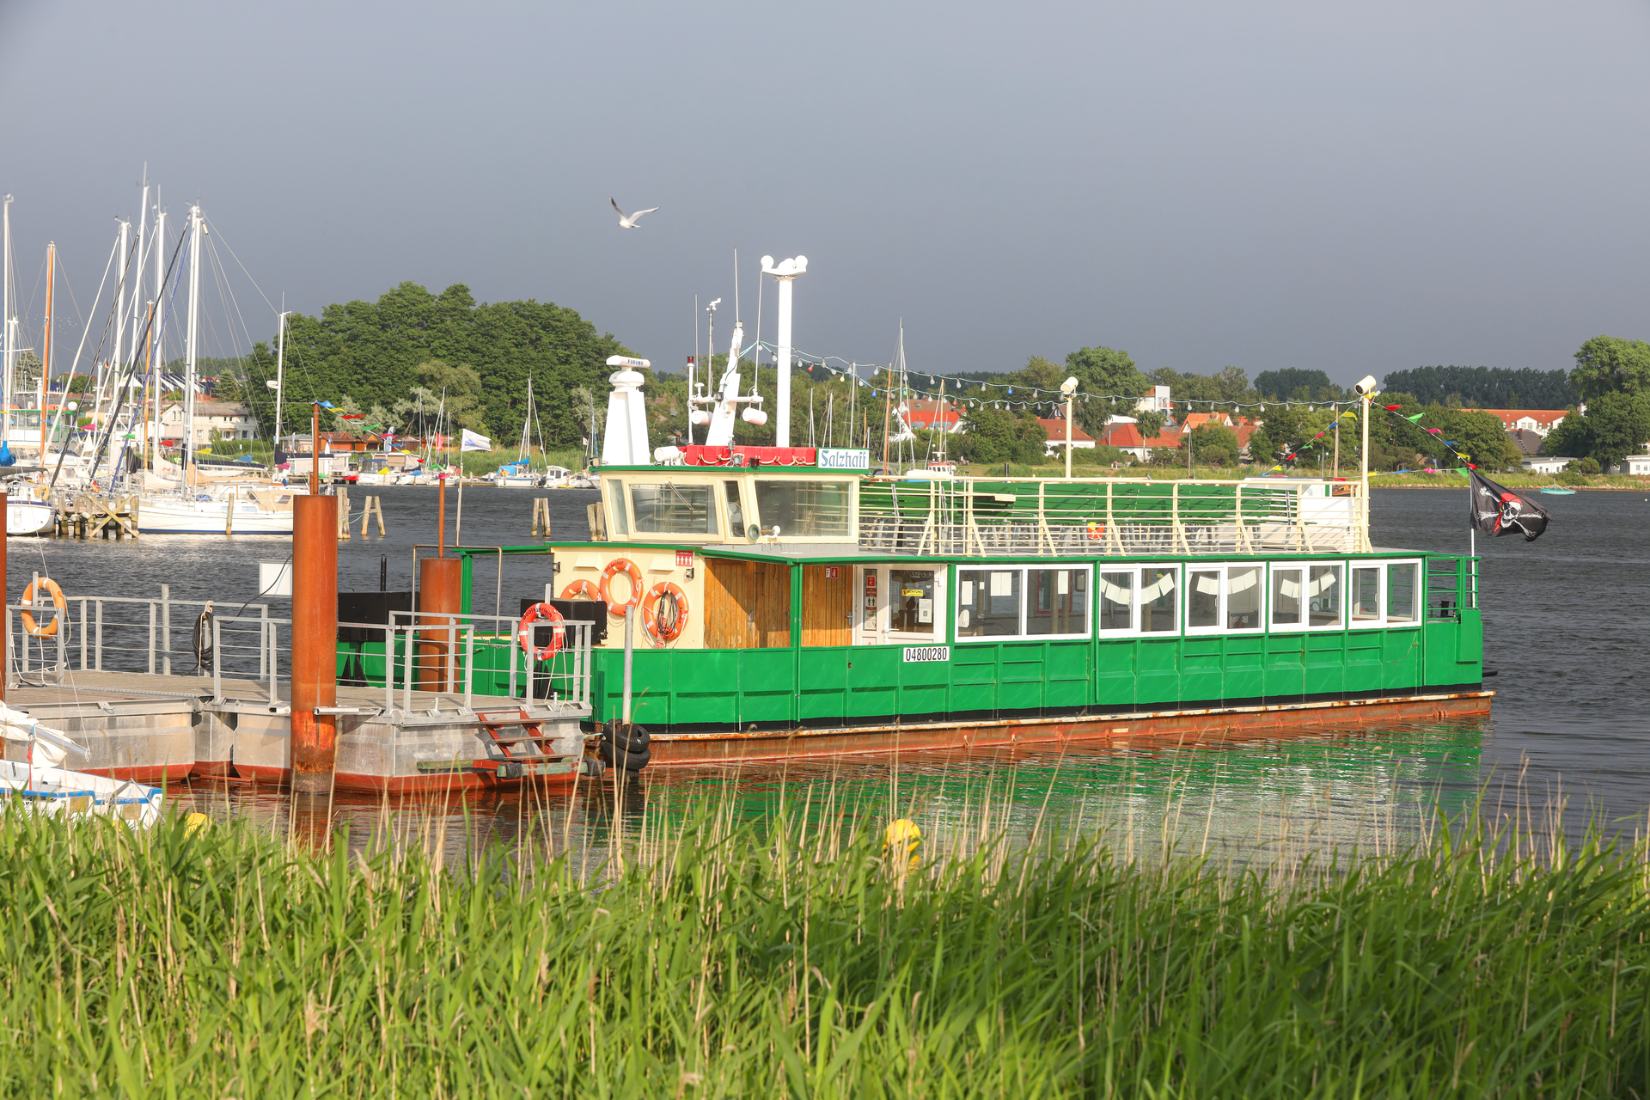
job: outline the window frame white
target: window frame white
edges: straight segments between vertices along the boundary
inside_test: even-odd
[[[1265,633],[1333,632],[1347,629],[1350,621],[1350,562],[1345,559],[1303,559],[1282,562],[1269,561],[1265,578]],[[1341,571],[1341,621],[1335,624],[1313,625],[1310,621],[1311,615],[1308,588],[1311,582],[1311,568],[1316,567],[1339,567]],[[1296,572],[1300,575],[1301,593],[1301,622],[1294,624],[1279,624],[1275,622],[1275,576],[1281,572]]]
[[[961,617],[965,610],[972,613],[977,607],[964,608],[961,603],[963,583],[962,576],[963,572],[996,573],[1017,573],[1019,577],[1020,600],[1017,633],[974,636],[955,635],[957,644],[976,644],[1015,641],[1065,641],[1094,639],[1098,626],[1098,598],[1095,577],[1096,569],[1092,563],[1063,563],[1044,560],[1039,562],[1001,562],[954,564],[959,576],[953,600],[952,614],[960,632]],[[1083,574],[1085,593],[1084,605],[1085,628],[1082,632],[1051,634],[1028,634],[1032,610],[1030,606],[1034,594],[1029,575],[1034,570]],[[1140,566],[1130,566],[1137,574]]]
[[[1399,558],[1367,559],[1349,562],[1346,610],[1349,627],[1361,630],[1418,626],[1422,624],[1425,574],[1421,558]],[[1413,616],[1406,620],[1393,620],[1389,618],[1389,567],[1404,565],[1415,567]],[[1369,619],[1353,619],[1353,601],[1352,570],[1374,568],[1377,582],[1377,616]]]
[[[1266,632],[1270,614],[1268,603],[1270,576],[1263,562],[1230,562],[1212,561],[1208,563],[1184,563],[1183,632],[1188,637],[1223,635],[1241,636],[1260,635]],[[1231,574],[1235,570],[1259,570],[1257,583],[1261,589],[1256,625],[1249,628],[1235,628],[1229,625],[1230,616]],[[1191,611],[1193,592],[1193,578],[1197,573],[1217,573],[1219,589],[1217,596],[1216,625],[1194,627],[1191,623]]]

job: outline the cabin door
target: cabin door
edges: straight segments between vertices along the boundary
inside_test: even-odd
[[[867,645],[944,643],[946,636],[944,618],[944,568],[921,569],[883,566],[866,566],[855,569],[855,620],[856,642]]]

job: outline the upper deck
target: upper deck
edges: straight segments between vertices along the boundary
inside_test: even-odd
[[[675,464],[604,468],[600,522],[592,524],[595,536],[618,541],[761,548],[782,554],[788,546],[856,548],[866,552],[977,557],[1160,554],[1224,556],[1259,553],[1370,552],[1363,486],[1353,481],[1270,477],[1233,480],[1155,481],[1148,478],[1013,478],[961,476],[931,471],[877,477],[843,468],[843,453],[868,466],[866,453],[738,447],[720,450],[712,465],[696,447]]]

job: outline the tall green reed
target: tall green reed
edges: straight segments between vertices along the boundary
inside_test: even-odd
[[[1650,1075],[1650,991],[1645,849],[1551,840],[1542,849],[1469,818],[1408,851],[1265,868],[1184,856],[1134,860],[1070,829],[1042,828],[1014,849],[993,838],[999,808],[979,794],[973,828],[911,866],[894,866],[879,844],[887,803],[861,803],[822,783],[782,797],[769,820],[748,819],[715,791],[644,819],[603,864],[560,857],[552,843],[472,848],[455,872],[444,852],[390,827],[367,850],[307,845],[237,821],[188,837],[176,822],[141,837],[95,822],[69,827],[10,810],[0,817],[0,1094],[68,1096],[1111,1096],[1644,1096]]]

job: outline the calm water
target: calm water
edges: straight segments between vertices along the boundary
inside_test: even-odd
[[[438,822],[452,832],[479,821],[501,836],[552,832],[554,844],[593,845],[614,817],[633,822],[644,807],[670,811],[697,795],[733,791],[745,813],[762,814],[781,796],[819,808],[827,793],[897,806],[941,833],[998,825],[1024,833],[1047,822],[1119,831],[1119,844],[1149,845],[1167,829],[1185,846],[1383,844],[1426,827],[1436,809],[1459,812],[1486,783],[1500,797],[1516,783],[1538,805],[1563,792],[1575,819],[1594,812],[1632,829],[1650,806],[1650,735],[1636,683],[1642,646],[1638,618],[1650,602],[1650,493],[1587,492],[1540,499],[1555,521],[1539,541],[1479,539],[1487,666],[1500,672],[1486,683],[1499,692],[1490,720],[1350,733],[1331,729],[1204,750],[1145,745],[1063,754],[1002,754],[847,761],[801,767],[659,772],[621,797],[597,788],[552,797],[530,794],[432,807],[424,828]],[[283,537],[152,536],[136,543],[12,540],[9,579],[13,594],[37,571],[51,575],[69,593],[155,595],[168,582],[175,598],[245,601],[257,594],[258,561],[284,561],[291,544]],[[436,489],[380,488],[388,533],[340,543],[340,585],[346,589],[377,589],[381,562],[387,559],[390,588],[408,587],[413,544],[436,541]],[[465,545],[529,544],[533,497],[549,496],[557,538],[583,538],[590,492],[475,488],[466,489],[460,534]],[[1465,552],[1467,495],[1465,491],[1378,490],[1372,504],[1373,541],[1382,546]],[[217,813],[238,810],[280,824],[286,803],[272,792],[199,787],[188,797]],[[521,558],[504,563],[503,607],[544,590],[545,559]],[[384,807],[368,798],[341,807],[363,839]],[[477,565],[476,609],[489,611],[496,582],[492,566]],[[458,493],[449,492],[449,540],[454,536]],[[286,602],[275,600],[271,613],[286,616]]]

